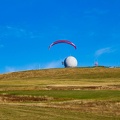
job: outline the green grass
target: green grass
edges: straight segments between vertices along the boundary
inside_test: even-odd
[[[95,68],[74,68],[60,69],[32,70],[28,71],[16,72],[5,74],[0,74],[0,120],[36,120],[40,119],[45,120],[84,120],[120,120],[120,68],[103,68],[97,67]]]
[[[15,90],[17,91],[0,91],[0,95],[4,95],[2,94],[9,95],[18,95],[25,96],[23,95],[30,96],[46,96],[51,97],[55,99],[59,99],[57,100],[62,99],[64,100],[67,99],[65,100],[69,99],[67,100],[73,99],[71,100],[76,99],[85,99],[100,100],[120,100],[120,91],[116,90],[47,90],[33,91],[35,90],[30,91],[30,90],[19,91]]]

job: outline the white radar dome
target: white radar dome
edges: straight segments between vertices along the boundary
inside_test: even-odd
[[[64,66],[67,67],[77,67],[77,59],[75,57],[71,56],[70,56],[66,58],[65,58],[64,62]]]

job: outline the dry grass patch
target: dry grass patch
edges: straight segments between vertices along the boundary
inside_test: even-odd
[[[108,68],[68,68],[64,69],[52,69],[36,70],[26,71],[20,72],[16,72],[0,75],[0,79],[19,79],[19,78],[21,79],[28,78],[26,79],[31,78],[40,78],[47,79],[45,78],[54,79],[67,79],[65,78],[74,79],[90,79],[94,78],[92,79],[98,78],[96,79],[101,78],[120,78],[120,68],[112,68],[114,69]]]

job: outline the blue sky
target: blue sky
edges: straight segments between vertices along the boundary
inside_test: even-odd
[[[78,67],[89,66],[93,66],[95,60],[99,61],[99,65],[114,66],[120,66],[120,0],[5,0],[1,0],[0,3],[0,73],[10,72],[24,70],[50,68],[59,68],[64,67],[61,63],[67,56],[71,55],[75,57],[78,61]],[[58,44],[54,46],[48,51],[48,46],[54,41],[58,40],[61,39],[66,39],[72,41],[77,47],[77,51],[71,46],[67,44]]]

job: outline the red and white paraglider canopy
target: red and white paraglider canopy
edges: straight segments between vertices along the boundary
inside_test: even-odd
[[[65,43],[71,45],[76,49],[76,45],[70,41],[66,40],[58,40],[49,45],[49,49],[56,44],[63,43]]]

